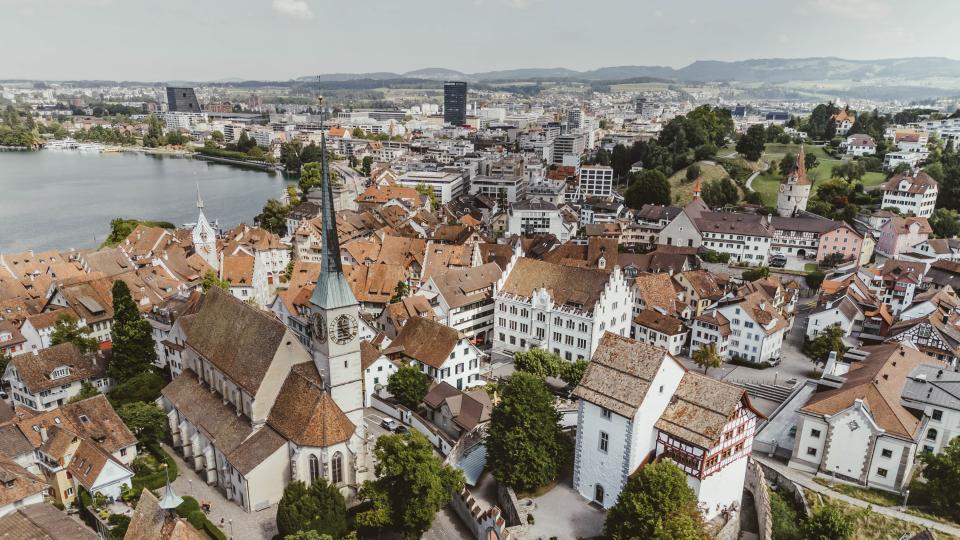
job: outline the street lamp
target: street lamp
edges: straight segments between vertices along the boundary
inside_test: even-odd
[[[232,519],[228,520],[228,521],[230,528],[230,538],[231,540],[234,538],[233,525]]]
[[[903,506],[902,506],[901,510],[904,511],[906,510],[908,498],[910,493],[910,489],[905,489],[904,492]]]

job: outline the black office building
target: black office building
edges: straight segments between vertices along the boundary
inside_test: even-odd
[[[167,87],[167,92],[168,112],[175,112],[198,113],[202,112],[193,88],[173,87]]]
[[[444,82],[444,123],[461,126],[466,125],[467,91],[467,82]]]

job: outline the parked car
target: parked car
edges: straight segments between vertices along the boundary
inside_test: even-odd
[[[395,419],[389,418],[383,418],[380,424],[383,428],[391,432],[397,429],[398,424]]]
[[[403,425],[399,425],[395,428],[394,432],[397,434],[405,434],[409,431],[407,427]]]
[[[771,256],[769,265],[772,267],[782,268],[786,266],[787,260],[786,256],[779,254],[775,254]]]

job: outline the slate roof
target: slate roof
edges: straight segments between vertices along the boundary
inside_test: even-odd
[[[256,394],[278,349],[283,346],[287,330],[284,324],[274,317],[244,303],[218,287],[212,287],[202,298],[196,313],[182,316],[180,322],[186,334],[186,343],[243,388],[252,394]]]
[[[580,382],[574,391],[574,396],[605,408],[627,418],[632,418],[645,397],[660,366],[665,362],[678,362],[662,349],[611,333],[605,332]]]
[[[920,364],[914,368],[905,381],[902,394],[904,401],[931,405],[960,411],[960,373],[942,367],[929,364]]]
[[[493,285],[502,277],[502,270],[496,263],[490,262],[476,267],[454,268],[433,277],[434,282],[450,308],[457,308],[491,298]]]

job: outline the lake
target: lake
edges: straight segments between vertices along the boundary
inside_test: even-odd
[[[244,222],[251,223],[267,199],[280,197],[286,186],[294,183],[280,175],[207,162],[184,157],[156,156],[137,153],[88,153],[73,151],[44,150],[33,152],[0,152],[0,252],[59,249],[63,250],[97,247],[109,233],[111,220],[116,217],[138,218],[169,221],[177,225],[196,221],[197,183],[200,188],[207,218],[225,228]]]

